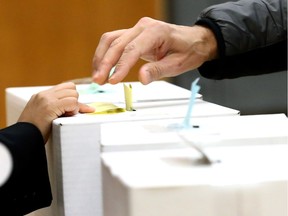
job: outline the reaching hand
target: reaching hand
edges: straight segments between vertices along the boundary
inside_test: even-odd
[[[70,82],[71,83],[63,83],[55,86],[47,90],[40,92],[37,94],[33,95],[27,104],[17,122],[29,122],[33,124],[38,127],[42,134],[46,143],[49,136],[51,129],[51,124],[53,120],[63,115],[68,116],[74,115],[79,112],[84,113],[89,112],[93,112],[94,108],[84,104],[78,103],[78,92],[76,91],[76,87],[74,83]]]
[[[194,69],[200,66],[206,61],[216,57],[217,49],[217,44],[214,35],[210,29],[200,26],[183,26],[171,24],[149,18],[141,18],[135,26],[129,29],[119,30],[103,34],[97,47],[95,53],[93,60],[93,81],[99,84],[103,84],[107,82],[115,84],[123,80],[130,70],[140,58],[149,62],[141,67],[139,71],[139,79],[143,84],[147,84],[155,80],[166,77],[171,77],[176,76],[189,70]],[[109,73],[111,68],[116,65],[115,73],[109,78]]]

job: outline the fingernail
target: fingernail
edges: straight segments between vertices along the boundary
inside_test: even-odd
[[[111,76],[108,80],[109,83],[112,84],[116,84],[114,76]]]
[[[96,69],[94,72],[93,70],[92,77],[93,79],[97,79],[99,75],[98,71]]]
[[[149,70],[145,70],[144,76],[142,80],[143,85],[144,84],[148,84],[152,82],[153,80],[153,76],[152,78],[151,74]]]

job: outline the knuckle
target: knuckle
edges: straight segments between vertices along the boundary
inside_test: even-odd
[[[76,87],[75,83],[71,82],[66,82],[66,87],[72,89],[76,89]]]
[[[101,65],[102,65],[106,67],[110,67],[108,68],[112,67],[111,68],[114,66],[111,61],[110,59],[104,58],[103,60],[102,58]]]
[[[109,42],[113,40],[112,32],[107,32],[103,34],[102,33],[102,37],[101,35],[100,41],[106,43],[104,42]]]
[[[122,42],[121,38],[117,38],[111,43],[110,48],[111,48],[121,44],[121,40]]]
[[[154,29],[154,27],[157,31],[158,32],[166,26],[166,24],[164,22],[150,18],[151,17],[142,17],[138,22],[137,24],[140,28],[145,29],[149,29],[147,30]],[[150,28],[147,28],[148,27]]]
[[[181,69],[182,68],[184,64],[183,61],[179,60],[176,60],[175,63],[175,65],[177,69]]]
[[[97,53],[95,53],[92,60],[92,66],[96,67],[98,62],[101,60],[101,56]]]
[[[34,94],[31,98],[31,100],[35,101],[37,105],[38,104],[42,106],[40,107],[45,107],[49,105],[49,100],[47,96],[46,92],[42,91],[44,92],[40,92],[36,94]]]
[[[69,97],[71,98],[67,98],[64,103],[64,100],[61,106],[62,107],[61,109],[63,110],[62,113],[69,112],[74,110],[77,109],[78,103],[77,99],[73,97]]]
[[[77,100],[79,97],[79,92],[77,91],[75,91],[75,96]]]
[[[162,76],[162,70],[159,66],[155,66],[154,69],[154,78],[156,79],[160,79]]]
[[[136,44],[133,42],[131,42],[128,44],[127,45],[124,49],[123,53],[129,53],[136,50]]]
[[[157,80],[161,78],[162,78],[162,69],[161,67],[157,65],[152,65],[154,66],[150,68],[148,72],[149,72],[149,77],[153,79],[153,80]]]
[[[47,94],[43,91],[44,92],[40,92],[38,93],[33,95],[32,98],[37,100],[41,100],[45,99],[46,95]]]
[[[146,25],[151,22],[153,21],[153,19],[149,17],[142,17],[138,22],[139,25]]]
[[[70,111],[71,109],[71,111],[77,109],[78,107],[78,100],[75,98],[74,97],[71,101]]]

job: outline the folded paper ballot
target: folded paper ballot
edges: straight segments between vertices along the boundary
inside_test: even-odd
[[[110,151],[145,150],[149,149],[183,148],[190,144],[202,147],[211,146],[236,145],[245,145],[268,144],[288,143],[288,120],[285,114],[267,114],[265,115],[229,116],[221,116],[197,118],[192,118],[191,121],[192,126],[189,128],[181,128],[182,119],[180,118],[143,121],[123,122],[105,123],[101,125],[101,147],[103,152]]]
[[[102,153],[102,172],[103,196],[104,216],[157,216],[161,215],[170,216],[180,215],[185,216],[221,216],[225,215],[258,216],[287,216],[287,198],[288,176],[287,168],[288,160],[287,154],[288,148],[287,144],[274,145],[234,146],[211,147],[207,148],[208,154],[219,162],[208,166],[194,165],[194,160],[199,157],[199,153],[189,148],[147,151],[113,152]]]

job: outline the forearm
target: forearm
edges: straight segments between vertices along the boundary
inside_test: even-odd
[[[255,50],[256,49],[275,44],[287,39],[287,0],[264,0],[258,1],[243,0],[235,2],[229,2],[209,7],[202,12],[199,17],[197,22],[205,22],[207,19],[218,26],[221,32],[223,41],[221,42],[221,35],[215,31],[215,27],[213,30],[217,37],[217,41],[221,43],[220,48],[224,48],[224,55],[229,56]]]
[[[251,1],[244,0],[236,2],[229,2],[209,7],[202,12],[195,24],[205,26],[211,29],[216,39],[218,47],[217,54],[217,58],[211,61],[207,61],[198,69],[201,75],[207,78],[214,79],[235,78],[244,76],[264,74],[285,70],[287,70],[287,0],[281,0]]]
[[[241,77],[245,76],[258,75],[272,73],[287,70],[287,41],[286,41],[267,47],[243,54],[236,55],[209,61],[202,65],[198,70],[203,77],[210,79],[228,79]]]
[[[27,123],[18,123],[7,128],[0,130],[0,141],[7,146],[11,153],[13,160],[13,170],[8,180],[0,189],[0,201],[1,205],[0,210],[0,214],[6,215],[22,215],[50,205],[52,198],[47,166],[46,156],[43,138],[41,133],[34,125]]]

